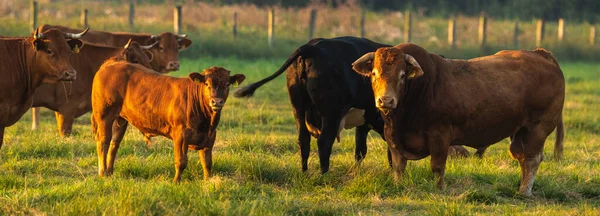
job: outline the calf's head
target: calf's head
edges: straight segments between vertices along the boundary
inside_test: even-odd
[[[374,52],[367,53],[352,64],[355,71],[364,76],[370,77],[375,98],[375,103],[377,108],[385,112],[396,108],[401,100],[405,90],[405,86],[408,80],[417,78],[423,75],[423,71],[416,60],[410,55],[403,53],[400,49],[393,47],[387,47],[385,48],[380,48]]]
[[[227,99],[229,92],[229,87],[233,84],[234,86],[239,84],[245,80],[245,76],[242,74],[236,74],[230,77],[230,72],[224,68],[220,67],[210,67],[212,68],[205,69],[202,74],[195,72],[189,74],[189,78],[195,83],[201,86],[201,93],[204,99],[203,103],[208,103],[210,107],[213,111],[217,111],[221,110],[225,103]]]
[[[158,43],[149,50],[154,54],[154,60],[152,61],[153,67],[158,67],[157,71],[161,73],[166,73],[179,70],[179,51],[183,50],[190,46],[192,42],[185,34],[181,35],[178,35],[167,32],[158,35],[154,35],[148,40],[147,44],[151,44]]]
[[[44,68],[44,75],[43,83],[54,83],[60,81],[71,81],[76,79],[76,72],[73,68],[70,62],[71,54],[78,53],[85,43],[79,39],[89,30],[89,28],[78,34],[64,33],[57,29],[50,29],[41,33],[40,33],[38,28],[33,35],[33,37],[28,39],[29,43],[32,44],[32,48],[36,51],[35,58],[35,67]]]
[[[128,62],[135,63],[139,64],[147,68],[153,69],[154,70],[158,70],[158,68],[153,68],[150,62],[151,62],[153,58],[153,54],[149,51],[147,50],[149,49],[155,45],[156,45],[156,43],[151,45],[145,46],[143,46],[136,42],[130,39],[126,45],[124,47],[122,55]]]

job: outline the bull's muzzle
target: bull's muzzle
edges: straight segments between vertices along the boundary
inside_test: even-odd
[[[59,81],[74,81],[76,78],[76,71],[74,70],[65,70],[59,77]]]
[[[220,98],[213,98],[212,100],[211,98],[210,105],[211,109],[213,109],[215,111],[221,110],[223,108],[225,101],[224,99]]]
[[[392,97],[385,96],[381,96],[376,99],[376,107],[382,110],[386,110],[395,109],[397,104],[397,101]]]
[[[170,71],[175,71],[179,70],[180,65],[178,61],[172,61],[168,63],[166,69]]]

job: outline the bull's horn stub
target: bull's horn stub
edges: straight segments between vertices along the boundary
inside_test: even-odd
[[[130,47],[132,40],[131,38],[130,38],[127,43],[124,47],[124,49],[128,49]]]

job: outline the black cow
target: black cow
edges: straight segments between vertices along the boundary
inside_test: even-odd
[[[339,37],[330,39],[317,38],[310,41],[296,50],[287,60],[280,69],[271,76],[242,88],[235,93],[236,97],[251,96],[257,88],[275,78],[286,71],[288,91],[293,108],[297,127],[299,131],[298,138],[302,161],[302,170],[306,172],[310,148],[310,136],[317,138],[318,147],[321,170],[325,174],[329,169],[330,157],[332,146],[342,127],[350,128],[356,126],[355,139],[356,145],[355,158],[358,163],[364,158],[367,152],[366,140],[368,132],[372,129],[381,134],[383,133],[383,121],[375,106],[373,93],[370,80],[352,71],[352,62],[368,52],[372,52],[381,47],[389,47],[389,45],[380,44],[364,38],[348,37]],[[353,119],[345,119],[347,114],[352,115]],[[358,121],[353,117],[359,117]]]

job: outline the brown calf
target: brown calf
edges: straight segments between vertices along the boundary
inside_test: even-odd
[[[241,83],[246,77],[240,73],[230,77],[230,71],[220,67],[212,67],[205,70],[202,74],[194,72],[189,74],[189,78],[176,78],[155,73],[138,65],[120,62],[106,62],[97,73],[94,80],[92,90],[92,126],[97,144],[99,176],[109,175],[113,173],[115,157],[129,122],[145,134],[159,135],[164,136],[174,141],[175,164],[176,174],[174,178],[175,183],[179,181],[188,161],[187,154],[188,149],[199,150],[200,159],[203,167],[205,180],[210,177],[212,164],[212,149],[216,136],[216,130],[220,117],[221,110],[228,96],[230,83]]]
[[[75,56],[70,60],[73,67],[78,73],[78,79],[72,82],[62,82],[43,85],[35,92],[32,107],[45,107],[51,110],[55,111],[59,133],[61,137],[70,135],[74,119],[92,110],[91,103],[91,95],[92,83],[94,76],[103,63],[108,59],[114,57],[113,61],[118,61],[122,60],[134,63],[137,63],[149,68],[152,54],[146,50],[151,46],[140,46],[137,42],[131,41],[123,47],[109,47],[91,44],[87,44],[85,48],[81,50],[79,55]],[[33,115],[33,129],[37,128],[38,115]]]
[[[69,61],[74,51],[77,52],[82,47],[84,43],[78,39],[86,33],[87,29],[83,32],[78,34],[67,34],[55,29],[51,29],[40,33],[37,29],[32,38],[12,38],[0,39],[0,148],[3,142],[4,128],[10,126],[20,119],[23,114],[28,110],[32,102],[32,97],[37,87],[44,83],[55,83],[59,81],[67,81],[76,79],[76,72]]]
[[[533,184],[538,167],[542,160],[544,143],[547,137],[556,129],[555,157],[559,159],[562,155],[564,136],[562,115],[565,93],[565,83],[563,74],[556,60],[551,53],[543,49],[531,51],[520,50],[499,52],[494,55],[467,60],[449,60],[433,54],[414,44],[402,44],[395,47],[378,49],[376,52],[368,53],[353,63],[353,68],[359,73],[371,79],[376,105],[383,113],[385,123],[384,134],[392,154],[392,162],[396,178],[403,174],[407,160],[417,160],[431,155],[431,168],[440,188],[444,187],[444,171],[450,145],[464,144],[473,147],[486,147],[510,136],[512,141],[510,151],[513,157],[519,161],[522,173],[521,183],[519,191],[522,195],[531,196]]]

